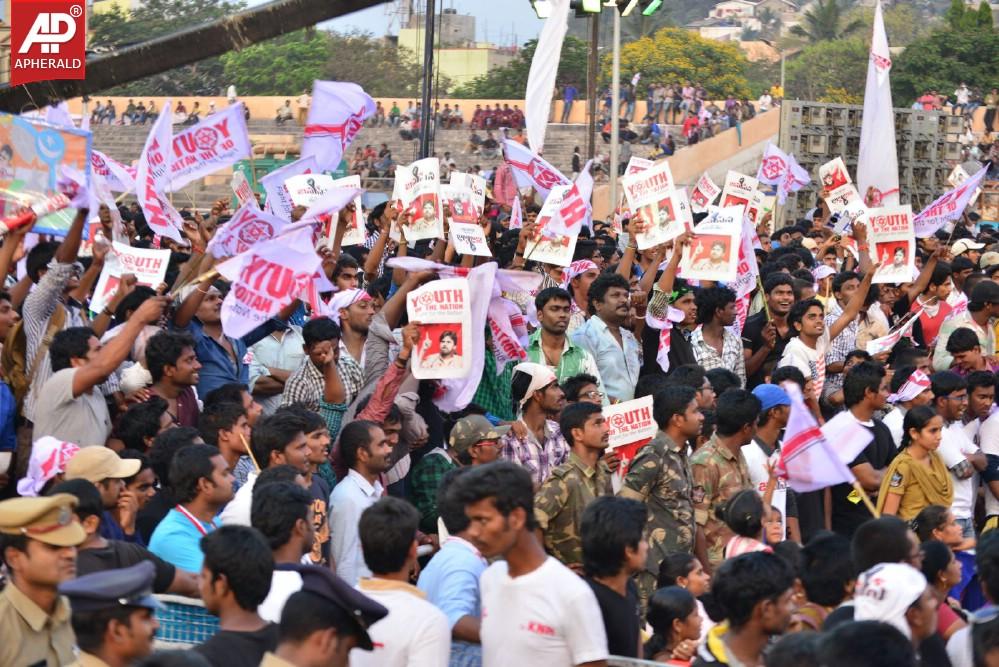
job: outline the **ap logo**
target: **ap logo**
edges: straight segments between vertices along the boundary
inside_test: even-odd
[[[76,35],[76,21],[72,15],[60,13],[39,13],[30,29],[27,37],[19,48],[18,53],[22,54],[29,53],[30,49],[37,43],[40,47],[41,53],[46,54],[58,54],[62,43],[70,41]],[[74,6],[78,16],[81,11],[79,6]]]
[[[11,0],[11,45],[12,49],[11,84],[16,85],[35,81],[65,79],[85,79],[85,65],[86,17],[83,3],[79,0]]]

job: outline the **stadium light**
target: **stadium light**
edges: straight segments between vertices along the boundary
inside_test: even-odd
[[[545,19],[549,18],[552,12],[552,5],[550,0],[531,0],[532,7],[539,19]]]

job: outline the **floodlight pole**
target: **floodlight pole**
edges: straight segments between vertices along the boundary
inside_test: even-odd
[[[621,16],[616,6],[610,8],[613,14],[613,44],[612,67],[612,93],[610,141],[611,142],[609,171],[610,181],[610,205],[612,210],[617,207],[618,197],[617,198],[619,147],[620,75],[620,24]]]
[[[435,0],[426,0],[424,59],[424,68],[422,86],[422,106],[419,154],[421,159],[429,156],[431,139],[431,123],[433,116],[431,106],[433,79],[433,73],[435,25],[434,21],[435,13]]]

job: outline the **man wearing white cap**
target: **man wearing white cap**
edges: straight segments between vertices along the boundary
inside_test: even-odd
[[[981,256],[981,251],[985,246],[985,244],[976,242],[970,239],[960,239],[951,246],[951,255],[955,258],[962,255],[966,256],[973,264],[977,264]]]
[[[911,366],[896,369],[891,381],[890,388],[892,392],[887,401],[895,406],[882,420],[889,430],[896,447],[900,446],[903,433],[903,423],[906,412],[914,407],[931,404],[933,396],[929,377],[923,372]]]
[[[519,413],[518,424],[500,439],[501,453],[502,458],[522,466],[530,473],[536,489],[547,479],[553,469],[568,459],[569,449],[556,420],[564,404],[564,394],[553,371],[546,366],[526,361],[515,366],[512,378],[511,395]]]
[[[894,626],[910,639],[916,647],[936,631],[937,619],[937,600],[933,595],[923,574],[910,565],[902,563],[881,563],[862,573],[857,582],[854,603],[855,610],[854,621],[872,620],[884,622]]]
[[[330,318],[340,326],[342,334],[339,344],[339,367],[347,394],[346,402],[351,403],[363,387],[365,359],[364,349],[370,327],[375,314],[372,298],[364,289],[347,289],[336,293],[329,302]]]

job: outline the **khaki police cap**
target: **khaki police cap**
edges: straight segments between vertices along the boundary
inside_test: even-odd
[[[52,496],[16,498],[0,502],[0,533],[11,535],[21,535],[53,546],[76,546],[84,541],[86,534],[73,512],[78,502],[75,496],[68,494],[57,494]]]

